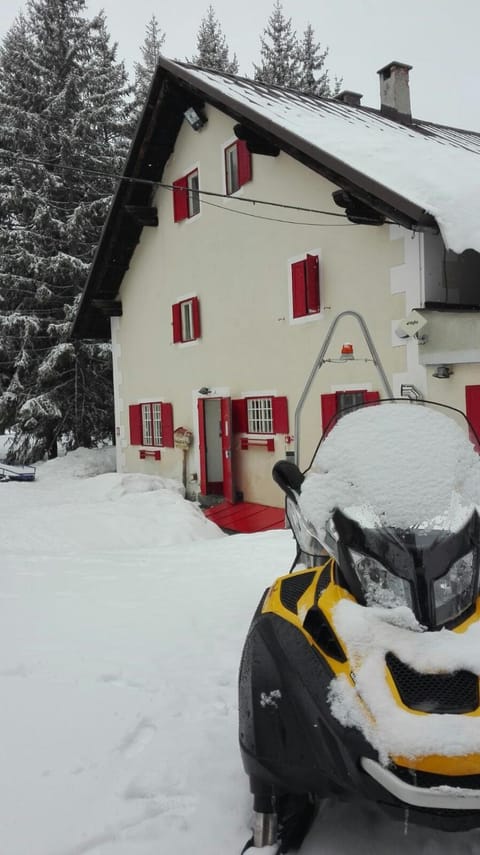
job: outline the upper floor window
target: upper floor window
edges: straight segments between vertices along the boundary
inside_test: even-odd
[[[238,140],[225,148],[225,170],[226,192],[229,196],[236,192],[252,178],[251,154],[249,152],[245,141]]]
[[[198,169],[194,169],[186,175],[178,179],[173,182],[173,201],[174,221],[177,222],[196,216],[200,211],[199,178],[199,174]]]
[[[307,254],[305,258],[291,264],[292,313],[294,318],[303,317],[320,312],[320,280],[319,259],[318,255],[312,254]]]
[[[199,301],[198,297],[193,297],[180,301],[172,306],[173,339],[174,343],[194,341],[199,338],[201,334]]]

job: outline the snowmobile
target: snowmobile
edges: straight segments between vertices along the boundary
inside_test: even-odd
[[[253,617],[244,646],[239,673],[239,743],[253,798],[253,834],[243,852],[271,845],[276,853],[298,851],[323,798],[368,799],[396,818],[451,832],[480,827],[480,600],[479,596],[480,492],[480,458],[472,442],[479,442],[464,415],[455,409],[420,400],[391,398],[343,412],[325,431],[308,469],[303,472],[293,460],[278,461],[272,475],[286,495],[286,515],[298,548],[293,566],[264,592]]]

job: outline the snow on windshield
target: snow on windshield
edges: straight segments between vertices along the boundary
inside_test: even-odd
[[[423,526],[456,530],[465,523],[475,505],[480,505],[480,459],[469,440],[467,434],[445,410],[437,410],[410,401],[386,403],[359,409],[343,416],[321,445],[302,486],[300,505],[302,512],[315,526],[321,538],[333,508],[338,507],[365,526],[389,525],[404,528]]]

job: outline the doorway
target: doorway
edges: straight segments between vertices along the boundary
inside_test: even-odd
[[[203,495],[220,496],[231,502],[234,501],[232,470],[231,411],[231,398],[198,398],[198,405],[199,445],[200,463],[200,490]]]

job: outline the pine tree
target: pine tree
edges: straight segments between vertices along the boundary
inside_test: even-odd
[[[275,0],[274,6],[261,40],[261,66],[254,65],[255,72],[254,77],[255,81],[292,88],[298,88],[300,69],[298,45],[296,33],[292,26],[291,18],[284,17],[282,2]]]
[[[238,63],[235,53],[231,61],[229,57],[229,51],[225,36],[211,4],[202,20],[197,36],[197,53],[190,61],[194,64],[203,68],[215,69],[224,72],[234,74],[238,74]]]
[[[110,47],[103,14],[90,21],[82,16],[86,0],[29,0],[26,16],[17,18],[0,48],[0,430],[13,429],[16,433],[10,456],[26,462],[56,453],[57,439],[64,438],[69,447],[94,444],[111,435],[113,418],[110,352],[108,346],[68,340],[68,333],[74,307],[82,290],[113,190],[112,174],[118,173],[129,142],[125,133],[129,120],[126,98],[128,91],[124,66],[115,62],[115,48]]]
[[[150,20],[146,27],[145,39],[141,48],[142,62],[136,62],[134,65],[135,79],[134,86],[135,114],[139,112],[145,104],[148,92],[161,52],[166,37],[165,33],[161,30],[154,14]]]
[[[322,51],[320,43],[316,42],[314,38],[314,30],[309,23],[298,46],[298,55],[300,66],[297,88],[303,92],[328,97],[337,94],[340,88],[341,81],[336,79],[333,87],[330,82],[329,73],[324,67],[328,52],[328,48]]]

